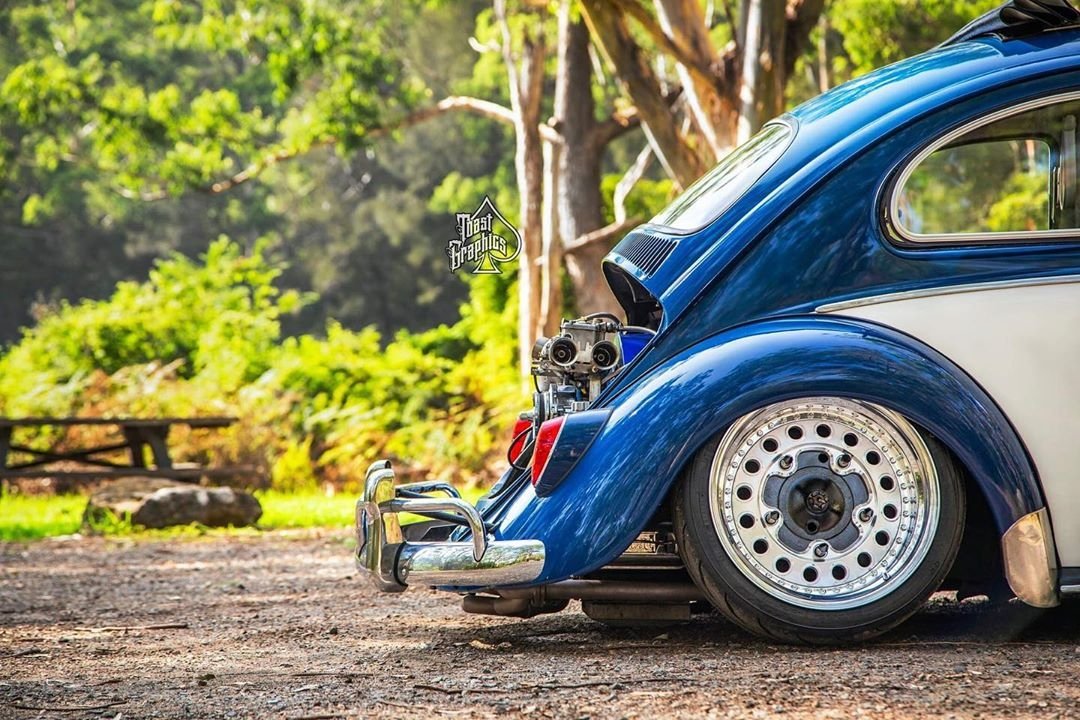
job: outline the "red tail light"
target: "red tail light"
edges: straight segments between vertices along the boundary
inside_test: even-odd
[[[528,442],[528,435],[527,431],[532,427],[532,423],[531,419],[523,419],[519,418],[515,423],[513,428],[511,445],[508,451],[508,458],[511,463],[515,463]]]
[[[540,427],[535,445],[532,463],[532,483],[535,487],[542,474],[549,460],[565,420],[565,416],[559,416],[543,423]]]

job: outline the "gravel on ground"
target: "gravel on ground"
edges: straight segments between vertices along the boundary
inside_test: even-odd
[[[923,612],[876,643],[846,648],[783,647],[752,638],[714,614],[668,629],[612,629],[587,619],[575,603],[563,613],[522,620],[462,614],[457,597],[420,588],[398,595],[373,593],[354,572],[347,531],[309,531],[208,539],[160,540],[76,538],[0,546],[0,718],[304,718],[486,717],[575,718],[903,718],[1080,717],[1080,620],[1075,603],[1044,613],[937,596]]]

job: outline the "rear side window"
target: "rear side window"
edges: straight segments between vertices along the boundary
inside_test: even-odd
[[[906,239],[915,242],[985,242],[1077,237],[1076,228],[1080,228],[1080,197],[1077,186],[1077,119],[1080,115],[1080,101],[1072,94],[1038,101],[992,115],[946,136],[921,154],[899,177],[889,212],[895,229]]]
[[[1050,190],[1051,148],[1044,140],[1033,138],[1013,140],[987,141],[946,148],[935,152],[912,173],[901,196],[898,217],[904,228],[914,233],[929,234],[983,233],[1050,230]]]

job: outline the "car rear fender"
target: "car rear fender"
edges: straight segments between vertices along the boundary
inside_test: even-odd
[[[564,480],[547,497],[539,498],[528,486],[515,498],[494,531],[500,539],[542,539],[548,553],[538,585],[593,571],[619,556],[645,527],[695,452],[739,417],[769,403],[813,395],[839,395],[881,404],[897,411],[941,440],[962,462],[984,494],[998,530],[1002,534],[1019,519],[1044,507],[1043,496],[1027,452],[1010,424],[991,398],[966,374],[938,352],[899,332],[863,321],[809,316],[764,321],[733,328],[707,339],[669,359],[604,404],[612,411],[602,430]]]

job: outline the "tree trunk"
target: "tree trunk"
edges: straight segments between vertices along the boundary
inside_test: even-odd
[[[741,82],[739,90],[738,142],[744,142],[758,130],[764,122],[780,114],[784,108],[784,89],[797,59],[824,7],[824,0],[744,0],[742,7],[741,68]]]
[[[521,61],[514,60],[511,30],[506,15],[505,0],[494,0],[494,10],[503,34],[502,53],[508,74],[511,105],[514,115],[515,137],[515,168],[520,200],[520,230],[522,246],[519,258],[519,365],[523,376],[529,373],[531,349],[536,335],[541,302],[541,275],[539,262],[542,252],[543,152],[539,121],[543,91],[545,48],[541,31],[523,38]]]
[[[801,55],[813,28],[821,21],[822,38],[827,36],[829,29],[827,17],[823,14],[826,0],[790,0],[788,4],[785,33],[784,68],[784,82],[792,75],[797,58]],[[825,87],[823,91],[829,88]]]
[[[531,349],[537,333],[537,321],[540,315],[541,285],[540,259],[542,248],[543,147],[538,128],[543,87],[544,48],[541,43],[526,42],[525,53],[522,62],[522,81],[523,98],[516,135],[516,173],[521,201],[522,252],[519,258],[519,309],[521,316],[519,323],[519,356],[523,374],[527,374],[531,363]]]
[[[559,234],[564,241],[569,243],[603,226],[601,187],[601,161],[604,145],[599,134],[595,103],[592,94],[592,65],[589,55],[589,33],[583,22],[572,19],[570,2],[562,2],[559,14],[559,62],[557,70],[554,104],[555,126],[564,141],[558,155],[556,191]],[[618,305],[608,289],[600,267],[600,261],[610,247],[606,242],[584,252],[566,254],[566,267],[573,286],[575,304],[578,312],[617,311]]]
[[[730,150],[734,143],[736,131],[735,123],[736,111],[729,89],[730,84],[724,74],[725,65],[711,44],[702,8],[698,0],[656,0],[657,14],[662,30],[679,45],[687,49],[695,57],[697,66],[710,69],[714,74],[712,80],[692,71],[682,62],[677,63],[677,73],[684,90],[695,124],[711,150],[711,161],[715,162]]]
[[[819,91],[823,93],[829,90],[832,84],[831,79],[831,69],[828,54],[827,44],[829,29],[829,25],[827,17],[822,15],[819,25],[820,29],[820,33],[817,46],[817,82]]]
[[[579,314],[584,314],[604,311],[620,316],[624,313],[611,293],[602,269],[602,260],[610,249],[611,243],[591,243],[566,255],[566,266],[574,288],[576,309]]]
[[[743,143],[759,129],[765,118],[772,117],[768,113],[773,101],[772,87],[777,69],[770,40],[770,29],[776,23],[775,14],[778,9],[783,13],[783,0],[745,0],[743,4],[742,24],[744,29],[740,47],[742,51],[739,95],[738,142]]]
[[[704,168],[698,157],[680,135],[678,121],[666,101],[657,77],[639,47],[630,34],[623,16],[605,0],[582,0],[582,8],[593,37],[597,40],[615,71],[621,86],[634,103],[641,118],[644,131],[658,159],[680,189],[685,188],[701,175]]]
[[[557,333],[562,314],[563,299],[562,286],[563,242],[560,234],[558,201],[560,181],[560,166],[564,148],[561,143],[544,143],[544,200],[542,281],[540,312],[537,323],[540,328],[539,334],[549,337]]]

